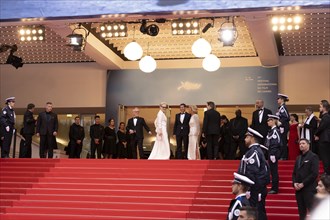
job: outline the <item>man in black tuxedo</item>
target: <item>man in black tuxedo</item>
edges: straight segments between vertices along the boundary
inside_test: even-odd
[[[206,137],[207,145],[207,149],[208,159],[211,160],[215,160],[218,158],[219,154],[219,148],[218,141],[220,134],[220,120],[221,120],[219,112],[214,109],[216,109],[215,104],[215,103],[211,101],[207,102],[207,111],[204,112],[203,127],[202,132],[204,137],[205,136]]]
[[[40,158],[46,158],[47,156],[47,151],[48,153],[48,158],[53,158],[53,151],[56,145],[56,138],[58,130],[58,119],[57,114],[53,113],[52,110],[53,107],[51,102],[47,102],[46,104],[46,108],[44,112],[39,113],[37,121],[37,128],[36,130],[37,136],[40,136],[40,150],[39,152]]]
[[[292,176],[292,180],[293,186],[296,191],[296,198],[299,212],[300,220],[304,220],[307,214],[307,210],[310,211],[312,207],[315,193],[316,193],[317,180],[319,172],[319,161],[318,156],[309,150],[310,146],[308,139],[301,139],[299,142],[299,146],[302,154],[297,157],[295,164],[294,170]]]
[[[319,155],[323,163],[325,173],[330,176],[330,116],[328,113],[330,109],[330,106],[328,101],[326,100],[322,100],[320,106],[321,120],[319,126],[316,131],[315,134],[315,138],[318,142],[318,147]]]
[[[83,141],[85,137],[85,134],[84,129],[80,124],[80,117],[78,116],[75,117],[75,121],[70,127],[69,136],[70,140],[69,145],[69,158],[80,158],[81,150],[82,152]]]
[[[267,123],[268,115],[272,115],[272,111],[264,107],[264,101],[260,99],[259,98],[256,102],[255,107],[256,105],[256,109],[253,113],[252,118],[252,122],[250,127],[255,130],[259,132],[264,138],[262,138],[261,143],[264,144],[265,142],[265,138],[267,135],[270,128]]]
[[[176,159],[180,159],[187,158],[188,144],[189,127],[189,123],[191,116],[189,113],[186,113],[186,106],[184,103],[180,104],[180,113],[176,114],[174,126],[173,131],[173,135],[176,139],[177,146],[176,155]],[[182,144],[183,142],[184,150],[184,156],[182,156]]]
[[[137,107],[133,109],[133,117],[129,119],[127,125],[126,129],[129,135],[130,145],[129,143],[128,153],[129,158],[137,159],[137,147],[138,145],[139,155],[140,159],[145,159],[145,157],[143,147],[143,143],[144,137],[143,128],[151,135],[152,133],[146,123],[144,119],[145,118],[139,117],[139,110]]]
[[[248,129],[248,121],[246,118],[242,117],[241,109],[237,109],[235,112],[236,117],[230,120],[230,126],[231,140],[231,144],[228,157],[230,159],[236,159],[236,155],[237,147],[239,147],[240,153],[239,159],[241,159],[245,153],[246,151],[245,143],[244,138],[245,140],[245,135]]]
[[[94,124],[90,126],[90,131],[91,145],[91,149],[90,158],[95,159],[96,157],[95,152],[97,152],[97,159],[101,159],[102,157],[102,144],[104,136],[104,126],[100,124],[100,117],[99,115],[95,115],[94,120],[95,123]]]
[[[306,118],[303,124],[299,124],[299,128],[301,128],[300,137],[300,138],[304,138],[309,140],[310,144],[310,150],[312,150],[312,152],[317,153],[316,144],[314,135],[317,129],[318,124],[318,120],[316,116],[313,113],[312,107],[309,106],[305,108]]]
[[[33,115],[34,109],[35,109],[35,105],[33,103],[29,103],[31,104],[28,104],[26,112],[24,113],[23,124],[23,136],[25,139],[25,144],[20,148],[19,157],[22,158],[31,158],[32,156],[32,152],[31,148],[32,142],[32,136],[35,134],[36,120]]]

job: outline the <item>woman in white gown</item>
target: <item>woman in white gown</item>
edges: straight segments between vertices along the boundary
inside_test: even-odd
[[[152,150],[150,155],[148,159],[169,159],[170,157],[170,147],[168,138],[167,127],[167,118],[165,114],[166,108],[167,108],[167,104],[163,101],[160,105],[160,110],[157,115],[157,117],[155,121],[156,133],[156,139]]]
[[[193,160],[200,159],[199,145],[200,125],[198,114],[197,115],[198,111],[197,106],[193,105],[191,107],[190,105],[191,117],[189,123],[190,130],[189,135],[188,153],[187,157],[189,160]]]

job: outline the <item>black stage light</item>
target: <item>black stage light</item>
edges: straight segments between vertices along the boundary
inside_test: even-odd
[[[144,34],[146,34],[150,36],[157,36],[159,32],[159,28],[156,24],[152,24],[148,26],[147,25],[147,19],[146,21],[145,19],[141,21],[140,32]]]
[[[22,58],[16,56],[11,53],[10,54],[7,59],[6,64],[10,64],[16,68],[17,70],[20,67],[22,67],[24,63],[23,62]]]
[[[206,33],[209,29],[209,28],[213,27],[213,24],[212,23],[208,23],[202,30],[202,33]]]

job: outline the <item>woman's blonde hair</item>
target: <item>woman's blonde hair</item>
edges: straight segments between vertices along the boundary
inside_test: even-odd
[[[160,107],[164,106],[168,107],[167,103],[165,102],[161,102],[160,105]]]
[[[191,108],[192,112],[197,113],[198,113],[198,109],[196,105],[190,105],[189,107]]]

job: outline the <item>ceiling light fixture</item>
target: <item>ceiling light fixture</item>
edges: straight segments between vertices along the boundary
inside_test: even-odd
[[[172,27],[172,35],[198,35],[199,33],[199,27],[200,29],[199,20],[197,19],[192,19],[190,20],[186,19],[184,20],[180,19],[178,20],[173,20],[171,25]]]
[[[272,25],[272,29],[274,32],[279,31],[283,32],[284,31],[288,31],[299,30],[302,22],[302,18],[300,15],[297,15],[293,16],[288,16],[290,17],[282,16],[276,16],[272,17],[271,21]]]
[[[89,31],[88,31],[80,24],[78,24],[78,27],[74,28],[71,34],[66,37],[70,40],[69,41],[67,45],[73,47],[73,50],[76,51],[84,51],[86,44],[88,34],[89,36]]]
[[[0,53],[5,51],[10,50],[10,53],[7,59],[6,64],[10,64],[16,68],[17,70],[20,67],[24,66],[23,59],[14,55],[18,48],[16,44],[11,46],[9,45],[4,44],[0,46]]]
[[[150,36],[157,36],[159,32],[159,28],[156,24],[152,24],[147,26],[147,20],[143,19],[141,22],[140,31],[141,33],[146,34]]]
[[[223,46],[233,46],[238,36],[238,34],[234,21],[234,16],[230,22],[230,17],[228,17],[225,22],[222,23],[220,28],[218,31],[219,37],[218,35],[218,40],[223,43]]]
[[[200,58],[205,57],[211,53],[212,49],[212,48],[209,42],[203,38],[201,37],[194,42],[192,46],[192,52],[196,57]]]
[[[146,73],[150,73],[154,71],[157,67],[157,64],[154,58],[149,55],[149,44],[148,42],[147,55],[142,58],[139,62],[139,66],[140,70]]]
[[[213,54],[210,54],[206,56],[203,60],[202,65],[204,69],[205,70],[209,72],[213,72],[219,69],[221,65],[221,62],[219,58]]]
[[[109,38],[126,37],[127,37],[127,27],[126,23],[107,23],[105,24],[101,24],[99,28],[100,34],[101,37],[106,39]]]
[[[124,56],[129,60],[133,61],[137,60],[141,58],[143,54],[143,50],[141,46],[136,42],[135,41],[135,25],[133,28],[133,41],[127,44],[124,49]]]
[[[27,26],[20,28],[19,32],[18,30],[19,39],[20,41],[25,42],[37,41],[41,41],[45,40],[45,27],[41,25],[37,25],[39,26]]]

